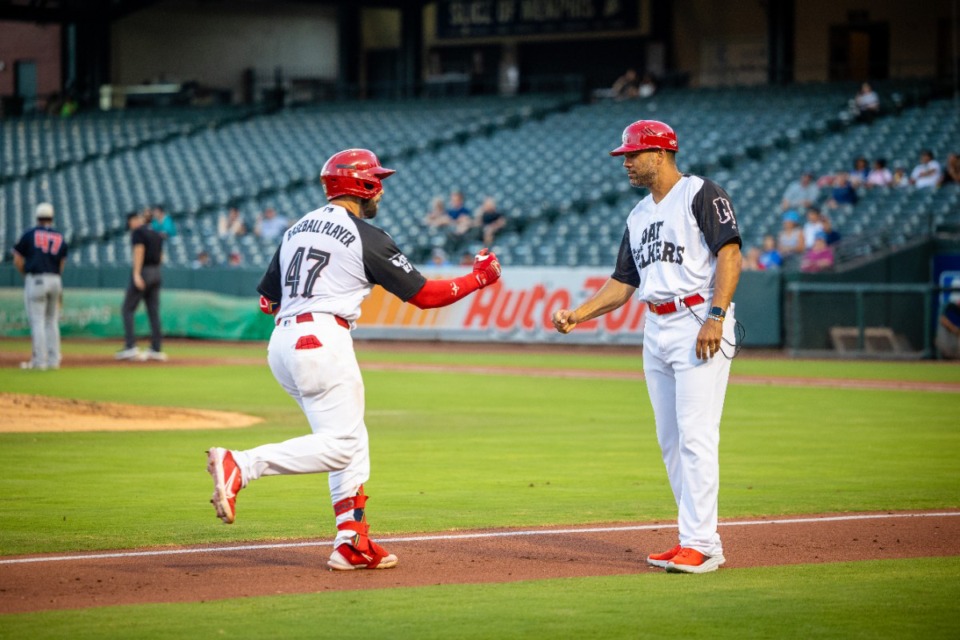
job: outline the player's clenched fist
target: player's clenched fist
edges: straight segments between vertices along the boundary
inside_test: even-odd
[[[473,274],[476,278],[481,289],[492,284],[499,280],[501,276],[501,266],[495,255],[484,248],[475,257],[473,268]]]
[[[552,320],[553,324],[556,330],[562,334],[566,334],[573,330],[577,323],[571,320],[573,314],[572,311],[565,309],[561,309],[553,313]]]

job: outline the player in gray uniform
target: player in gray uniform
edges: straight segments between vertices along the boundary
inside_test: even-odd
[[[701,177],[679,173],[674,159],[679,146],[674,131],[662,122],[646,120],[630,124],[623,132],[621,145],[609,153],[622,157],[632,186],[648,188],[651,192],[636,205],[628,217],[614,273],[602,288],[574,311],[562,309],[555,312],[552,320],[559,333],[568,333],[577,325],[623,306],[635,292],[648,305],[643,334],[643,365],[648,392],[654,411],[658,441],[678,510],[679,544],[665,552],[648,555],[647,562],[671,572],[694,573],[712,572],[725,562],[717,526],[719,478],[719,428],[731,361],[737,350],[733,300],[741,269],[740,236],[730,197],[716,184]]]
[[[333,155],[322,168],[321,178],[329,204],[311,212],[288,228],[259,286],[261,309],[276,316],[276,324],[268,348],[268,361],[275,378],[306,414],[312,434],[243,451],[216,447],[209,449],[207,467],[215,482],[212,500],[219,518],[228,524],[235,521],[236,494],[250,482],[264,476],[327,472],[337,531],[328,566],[334,570],[383,569],[396,566],[398,558],[370,539],[365,514],[366,495],[363,486],[370,476],[369,446],[364,417],[364,387],[350,332],[360,315],[360,306],[375,284],[422,309],[446,306],[500,279],[500,266],[494,255],[483,251],[476,257],[471,274],[448,280],[427,280],[410,263],[387,233],[367,222],[375,217],[383,191],[381,182],[395,171],[382,167],[374,153],[364,149],[349,149]]]
[[[36,209],[37,225],[25,232],[13,249],[14,265],[25,277],[25,305],[30,325],[32,344],[32,357],[30,361],[21,363],[21,369],[58,369],[61,362],[59,325],[63,287],[61,277],[69,249],[62,234],[53,228],[54,209],[50,203],[40,203]]]

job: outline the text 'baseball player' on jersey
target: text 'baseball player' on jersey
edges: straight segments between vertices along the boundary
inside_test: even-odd
[[[360,315],[360,305],[376,284],[421,309],[447,306],[477,290],[495,283],[502,273],[495,255],[484,249],[475,259],[471,273],[455,279],[427,280],[407,259],[387,233],[367,222],[375,217],[383,194],[382,181],[395,172],[382,166],[374,153],[364,149],[349,149],[333,155],[321,170],[321,179],[329,204],[311,212],[288,228],[258,287],[262,311],[276,315],[276,324],[268,348],[268,361],[274,376],[305,412],[313,434],[241,451],[212,447],[208,452],[208,470],[214,478],[213,502],[218,516],[226,523],[234,522],[236,493],[248,483],[263,476],[327,472],[337,531],[328,566],[334,570],[383,569],[396,566],[398,558],[370,539],[365,514],[364,484],[370,477],[368,434],[364,421],[364,387],[350,332]]]
[[[573,311],[562,309],[553,314],[553,324],[560,333],[569,333],[575,326],[623,306],[635,292],[648,305],[643,334],[643,369],[654,413],[658,441],[678,510],[679,544],[666,552],[648,555],[647,562],[670,572],[701,573],[715,570],[725,562],[717,529],[719,478],[719,428],[732,357],[737,350],[733,298],[741,270],[740,235],[730,197],[714,182],[697,176],[681,174],[676,165],[678,142],[675,132],[663,122],[644,120],[629,125],[623,132],[621,145],[609,153],[622,157],[631,185],[651,190],[629,213],[614,273],[597,293]]]

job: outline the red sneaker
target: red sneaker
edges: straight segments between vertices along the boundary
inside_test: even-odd
[[[721,553],[713,556],[708,556],[696,550],[689,548],[682,548],[670,562],[666,565],[666,571],[674,573],[693,573],[697,574],[715,571],[725,562],[725,558]]]
[[[215,507],[217,516],[226,524],[232,524],[235,520],[235,506],[237,493],[243,487],[241,474],[230,451],[222,448],[214,447],[207,451],[208,457],[207,470],[213,478],[214,484],[214,490],[211,502]]]
[[[647,564],[661,568],[666,568],[668,563],[680,552],[681,547],[679,544],[669,550],[661,553],[647,555]]]
[[[357,535],[352,543],[344,543],[340,545],[333,551],[327,564],[332,570],[385,569],[395,567],[398,562],[398,558],[364,535]]]

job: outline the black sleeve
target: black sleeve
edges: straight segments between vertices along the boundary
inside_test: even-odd
[[[618,253],[615,270],[611,277],[613,279],[636,288],[640,287],[640,275],[633,257],[630,242],[628,227],[624,232],[623,238]]]
[[[715,256],[723,246],[735,242],[738,246],[742,246],[741,240],[734,210],[729,197],[726,192],[712,181],[704,179],[704,183],[701,189],[694,198],[692,204],[692,211],[708,246]]]
[[[25,258],[27,257],[33,242],[33,234],[29,231],[23,235],[14,247],[15,251]]]
[[[361,222],[357,225],[363,245],[363,262],[368,281],[379,285],[405,302],[415,295],[425,285],[426,279],[408,260],[388,234],[380,229]]]
[[[134,229],[131,233],[131,246],[136,246],[134,245],[141,244],[146,245],[145,231],[143,226]]]
[[[278,247],[263,276],[256,290],[266,298],[274,302],[280,302],[282,299],[282,282],[280,270],[280,253],[281,243]]]

